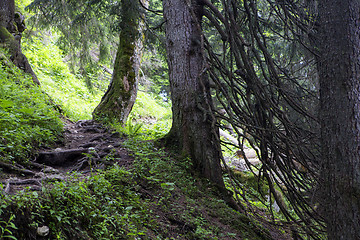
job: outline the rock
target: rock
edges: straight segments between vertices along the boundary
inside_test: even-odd
[[[43,227],[38,227],[37,229],[37,233],[39,236],[43,236],[43,237],[48,235],[50,230],[49,227],[45,226],[41,226]]]
[[[59,170],[56,169],[52,167],[47,166],[49,167],[45,167],[47,168],[43,169],[43,173],[59,173]]]
[[[37,178],[41,178],[45,177],[45,174],[43,172],[40,172],[36,173],[34,177]]]

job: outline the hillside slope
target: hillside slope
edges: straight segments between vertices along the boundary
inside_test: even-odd
[[[280,232],[257,224],[244,215],[235,211],[225,204],[216,188],[206,181],[198,178],[192,173],[190,161],[179,157],[161,148],[151,141],[142,141],[134,139],[127,139],[121,134],[92,121],[81,121],[74,123],[68,121],[65,128],[63,143],[51,149],[43,149],[34,161],[33,176],[2,175],[2,181],[6,190],[1,195],[2,202],[0,206],[1,219],[0,226],[11,231],[13,236],[19,239],[43,239],[38,230],[49,228],[46,239],[287,239]],[[13,228],[4,224],[9,222],[15,224]]]

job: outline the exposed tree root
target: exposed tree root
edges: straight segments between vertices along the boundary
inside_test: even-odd
[[[0,188],[0,192],[7,194],[13,194],[27,187],[36,191],[41,191],[44,183],[55,181],[65,181],[67,172],[80,172],[84,175],[97,169],[104,169],[115,164],[122,166],[129,166],[133,160],[128,154],[126,150],[122,148],[122,143],[123,139],[121,133],[114,133],[100,124],[93,121],[81,121],[74,123],[67,121],[68,122],[64,132],[64,143],[60,146],[51,150],[40,151],[34,161],[29,161],[22,165],[15,163],[0,162],[0,167],[4,173],[0,177],[0,181],[3,185],[3,189]]]
[[[18,164],[11,164],[0,161],[0,168],[7,172],[13,172],[26,175],[34,175],[36,174],[32,171],[25,168]]]

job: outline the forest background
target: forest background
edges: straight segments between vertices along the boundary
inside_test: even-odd
[[[357,239],[358,212],[357,183],[358,170],[357,137],[357,107],[356,63],[348,62],[357,57],[354,45],[356,24],[352,25],[358,5],[352,2],[285,1],[281,3],[270,1],[138,1],[32,1],[16,1],[15,29],[1,30],[2,49],[1,56],[1,166],[4,171],[0,226],[1,238],[24,239],[41,239],[48,236],[53,239],[93,239],[141,239],[323,239],[327,230],[328,239]],[[80,163],[87,163],[91,175],[76,171],[63,177],[37,179],[23,177],[33,174],[40,158],[39,150],[55,148],[71,126],[83,125],[92,116],[114,130],[126,134],[128,139],[120,144],[133,152],[135,160],[131,169],[117,166],[95,171],[94,164],[100,161],[92,147]],[[40,182],[41,189],[28,189],[14,195],[10,188],[29,181]],[[21,40],[21,49],[31,64],[33,72],[16,47]],[[108,153],[104,159],[110,163],[119,158]],[[114,103],[111,95],[119,93],[118,89],[122,89],[116,99],[123,99]],[[247,156],[250,150],[255,154],[256,163]],[[234,163],[241,161],[245,167],[241,169],[234,167]],[[329,23],[329,19],[340,22],[347,27]],[[344,38],[330,34],[342,30]],[[341,6],[341,14],[331,6]],[[24,30],[24,14],[28,20]]]

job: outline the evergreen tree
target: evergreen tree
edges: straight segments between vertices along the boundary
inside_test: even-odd
[[[138,1],[126,0],[121,0],[121,7],[120,39],[115,62],[113,75],[108,89],[101,101],[94,111],[93,115],[95,119],[101,119],[105,118],[110,121],[117,120],[118,122],[125,123],[136,99],[139,79],[139,71],[142,46],[142,28],[140,16],[140,10],[138,5]],[[143,4],[147,5],[147,1],[143,0]]]
[[[319,2],[319,46],[320,52],[318,60],[318,65],[320,77],[321,118],[321,136],[322,152],[321,177],[324,194],[322,198],[323,213],[327,224],[327,231],[329,240],[352,239],[360,239],[360,156],[359,152],[360,146],[360,129],[359,125],[360,119],[360,81],[360,34],[359,30],[360,26],[360,5],[359,1],[353,0],[344,1],[340,0],[324,0]]]
[[[210,93],[209,83],[205,71],[205,60],[203,38],[201,26],[203,8],[198,1],[168,0],[164,2],[164,15],[166,22],[166,33],[168,61],[170,81],[173,116],[173,122],[172,127],[167,137],[168,141],[178,144],[183,154],[190,156],[192,160],[194,169],[202,175],[206,177],[219,186],[224,187],[220,165],[221,153],[218,131],[213,113],[213,105]]]

